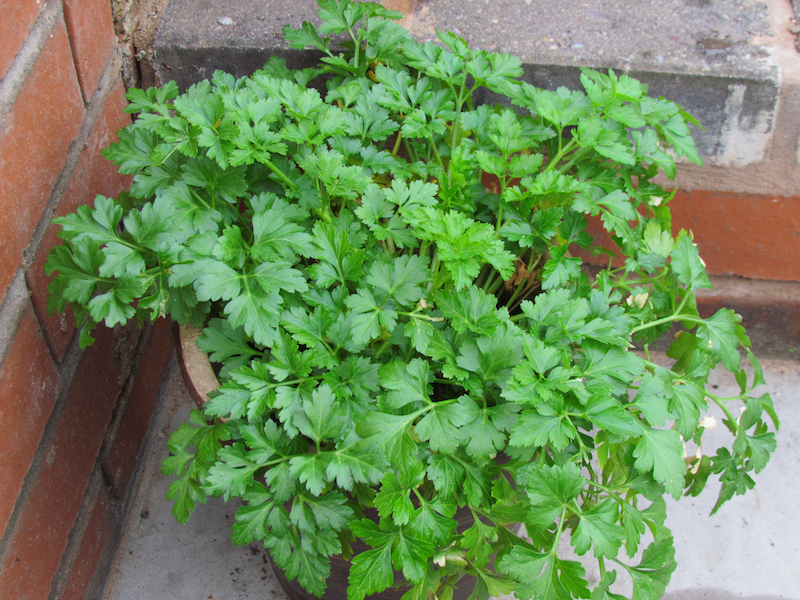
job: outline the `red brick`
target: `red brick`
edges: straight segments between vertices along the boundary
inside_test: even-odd
[[[706,263],[709,273],[738,275],[746,278],[785,281],[800,281],[800,197],[787,197],[699,191],[678,192],[670,204],[673,217],[673,229],[676,233],[681,228],[692,230],[702,257]]]
[[[105,486],[101,486],[99,493],[90,509],[90,519],[84,534],[75,562],[69,575],[64,591],[59,600],[83,600],[88,586],[96,570],[98,563],[103,555],[103,551],[116,525],[112,508],[112,502],[108,495],[108,491]]]
[[[55,401],[58,384],[58,377],[32,310],[28,308],[23,315],[10,351],[0,370],[0,423],[4,424],[5,433],[0,437],[0,532],[4,531],[26,475],[30,467]]]
[[[76,136],[85,112],[74,70],[67,35],[62,23],[53,28],[52,36],[38,58],[15,102],[12,113],[6,116],[4,129],[0,132],[0,206],[0,287],[4,294],[19,264],[22,251],[27,245],[49,197],[52,187],[63,167],[68,146]]]
[[[751,279],[783,281],[800,281],[800,218],[800,197],[782,197],[721,192],[694,191],[690,192],[678,192],[670,203],[673,235],[681,229],[691,230],[701,256],[706,263],[708,273],[714,275],[733,275]],[[616,248],[598,218],[591,218],[588,230],[595,239],[595,244],[612,249]],[[591,264],[608,265],[608,257],[593,257],[578,249],[573,252]],[[615,266],[621,266],[621,261],[615,261]]]
[[[106,0],[64,0],[64,14],[78,76],[84,99],[88,102],[93,95],[106,64],[116,44],[111,8],[111,3]]]
[[[104,158],[99,152],[117,139],[116,132],[130,123],[130,116],[122,112],[127,103],[121,83],[119,81],[107,98],[98,121],[81,154],[75,171],[64,196],[55,211],[53,216],[62,216],[75,211],[79,205],[91,203],[98,194],[114,198],[130,185],[132,177],[119,174],[115,166]],[[75,323],[71,309],[64,315],[55,314],[48,316],[46,312],[47,288],[50,278],[45,276],[43,268],[52,247],[61,240],[56,234],[60,227],[51,224],[26,275],[27,283],[30,290],[33,304],[50,348],[57,360],[61,361],[73,336]]]
[[[59,567],[70,534],[123,383],[130,332],[124,329],[116,331],[98,328],[95,344],[84,353],[71,386],[51,444],[44,452],[45,460],[34,484],[9,544],[0,578],[0,598],[44,599],[48,597],[53,578]]]
[[[3,25],[0,29],[0,78],[4,77],[21,47],[44,4],[41,0],[3,0],[0,4],[0,13],[3,17]]]
[[[141,443],[147,431],[150,418],[162,378],[173,348],[173,339],[171,331],[171,321],[161,318],[154,326],[152,337],[136,370],[133,390],[114,441],[102,464],[104,471],[112,483],[114,494],[119,497],[123,495],[131,475]]]

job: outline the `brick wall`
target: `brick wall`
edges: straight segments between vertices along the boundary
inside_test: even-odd
[[[114,196],[131,183],[99,154],[131,120],[123,111],[125,101],[110,0],[0,0],[0,216],[0,419],[3,429],[0,447],[0,599],[82,599],[101,559],[109,555],[124,508],[124,498],[135,471],[136,456],[145,434],[164,368],[173,351],[167,322],[146,328],[98,329],[95,345],[83,352],[78,348],[74,315],[46,315],[47,280],[42,270],[50,248],[59,241],[50,220],[94,199],[96,195]]]

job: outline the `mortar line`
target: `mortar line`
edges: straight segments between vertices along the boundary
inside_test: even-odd
[[[33,68],[40,54],[50,37],[52,31],[59,21],[62,21],[63,14],[62,3],[58,0],[50,0],[41,11],[17,54],[14,58],[4,77],[0,81],[0,126],[13,107],[17,97]]]
[[[28,245],[22,254],[22,267],[26,272],[33,261],[50,224],[53,213],[66,192],[79,160],[81,154],[98,121],[107,98],[119,78],[119,70],[121,62],[118,49],[114,49],[107,62],[97,88],[86,108],[86,112],[76,138],[71,142],[67,151],[65,163],[51,191],[50,197],[35,228]]]
[[[0,372],[13,344],[23,314],[29,305],[29,296],[23,269],[18,268],[9,286],[5,291],[0,308]]]
[[[79,345],[79,335],[77,330],[62,361],[56,368],[59,384],[57,397],[44,429],[30,466],[25,476],[4,533],[0,542],[0,572],[6,564],[9,549],[16,536],[20,520],[42,468],[46,460],[46,454],[54,439],[62,415],[66,406],[78,367],[84,354],[84,350]],[[130,371],[132,364],[127,368]]]
[[[48,600],[58,600],[65,590],[73,570],[95,508],[100,499],[99,494],[104,485],[102,474],[98,465],[96,464],[89,479],[72,529],[69,534],[67,544],[62,556],[61,561],[52,581]]]
[[[167,440],[153,439],[160,436],[159,425],[163,425],[172,409],[169,387],[171,378],[180,377],[174,347],[158,388],[155,403],[148,422],[147,430],[140,444],[140,449],[131,474],[124,496],[116,507],[116,522],[114,530],[108,540],[85,593],[84,600],[103,600],[107,588],[115,565],[117,561],[119,548],[130,526],[131,513],[141,493],[147,491],[141,489],[150,457],[149,453],[154,443],[165,444]]]
[[[63,592],[70,577],[90,522],[94,504],[92,500],[102,486],[110,490],[109,497],[114,503],[119,500],[114,492],[113,478],[106,473],[103,464],[118,432],[121,420],[130,399],[137,374],[148,343],[153,337],[153,325],[147,324],[146,328],[139,337],[125,382],[119,394],[105,435],[95,460],[94,467],[66,546],[58,569],[52,581],[49,600],[57,600]]]
[[[148,345],[152,341],[154,334],[153,324],[148,322],[144,327],[137,344],[131,363],[131,367],[113,411],[97,456],[97,462],[106,485],[111,491],[112,497],[117,498],[113,473],[107,473],[103,465],[111,450],[121,427],[121,423],[132,396],[136,378]]]

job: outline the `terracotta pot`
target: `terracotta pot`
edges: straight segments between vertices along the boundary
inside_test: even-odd
[[[217,389],[220,385],[207,354],[197,347],[197,339],[203,331],[193,326],[175,324],[174,331],[181,371],[186,385],[195,403],[200,407],[209,400],[208,393]],[[351,562],[338,555],[331,557],[331,574],[327,581],[327,590],[321,600],[345,600]],[[297,580],[289,581],[268,552],[270,563],[277,578],[290,600],[319,600],[300,586]],[[475,577],[464,577],[457,584],[453,596],[453,600],[465,600],[471,595],[476,583]],[[458,509],[454,518],[458,521],[457,532],[462,532],[471,526],[474,522],[471,511],[466,507]],[[369,596],[370,600],[399,600],[408,589],[407,587],[390,588],[380,593]],[[355,555],[372,548],[358,540],[350,544]],[[365,515],[377,522],[377,511],[368,508]],[[395,584],[401,586],[404,580],[401,573],[395,572]],[[512,528],[515,532],[519,530],[519,525]]]
[[[221,387],[207,354],[197,346],[197,340],[203,330],[191,325],[179,325],[175,323],[173,329],[181,372],[185,383],[190,394],[195,403],[199,408],[209,400],[208,394]]]

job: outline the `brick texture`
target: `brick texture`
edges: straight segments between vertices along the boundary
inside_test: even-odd
[[[111,3],[107,0],[64,0],[64,12],[78,78],[85,101],[89,101],[93,95],[107,61],[116,44],[111,9]]]
[[[3,24],[0,28],[0,78],[4,77],[20,49],[37,17],[44,5],[41,0],[3,0],[0,4],[0,13],[3,19]]]
[[[171,332],[171,321],[161,318],[154,326],[152,336],[139,364],[135,376],[135,383],[118,431],[113,443],[102,460],[102,466],[107,479],[111,483],[113,492],[116,497],[122,497],[130,479],[140,445],[146,433],[160,383],[163,377],[164,369],[173,348],[173,340]]]
[[[0,598],[43,599],[48,597],[53,578],[58,569],[115,405],[125,378],[130,356],[130,332],[123,329],[115,331],[99,328],[96,343],[84,353],[72,384],[52,441],[44,453],[44,461],[11,540],[0,577]]]
[[[690,230],[711,275],[734,275],[750,279],[785,281],[800,281],[800,210],[800,197],[780,197],[718,192],[695,191],[677,193],[671,202],[673,235],[681,229]],[[589,230],[596,243],[610,249],[616,248],[598,218],[590,218]],[[592,257],[577,248],[574,253],[590,264],[605,265],[609,262],[607,257]],[[621,262],[615,261],[615,266],[621,266]]]
[[[75,211],[79,205],[91,203],[97,194],[113,198],[130,185],[132,177],[118,174],[116,167],[99,153],[117,139],[116,131],[130,123],[130,116],[122,111],[127,104],[122,86],[119,81],[107,98],[98,121],[80,156],[78,164],[64,196],[55,211],[53,216],[62,216]],[[33,263],[26,273],[26,278],[33,304],[50,348],[57,360],[61,361],[73,336],[75,323],[73,314],[70,310],[64,315],[55,314],[48,317],[46,310],[48,278],[44,274],[44,266],[51,248],[61,240],[57,235],[59,227],[51,224],[38,250]]]
[[[33,312],[29,307],[24,313],[9,354],[0,369],[0,423],[6,425],[4,433],[0,438],[0,532],[4,531],[20,491],[24,478],[30,467],[55,401],[58,378]]]
[[[673,231],[683,228],[692,230],[698,247],[710,273],[721,275],[731,274],[753,279],[784,281],[800,281],[800,197],[781,197],[728,193],[695,191],[691,192],[678,192],[670,204],[673,216]]]
[[[109,496],[107,488],[101,486],[97,496],[93,500],[90,510],[89,522],[83,536],[76,559],[66,583],[65,589],[59,600],[84,600],[85,593],[95,571],[104,549],[115,528],[115,516],[112,509],[112,501]]]
[[[15,101],[12,114],[6,116],[4,129],[0,133],[0,224],[2,239],[0,246],[0,290],[4,294],[19,264],[22,251],[28,244],[50,194],[53,184],[63,168],[67,149],[77,133],[84,115],[84,109],[75,75],[64,24],[58,24]]]

